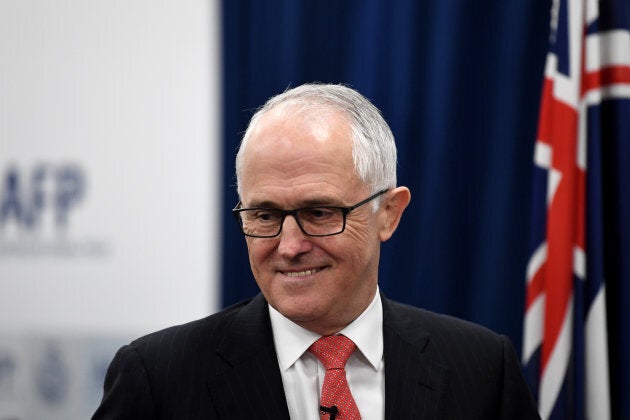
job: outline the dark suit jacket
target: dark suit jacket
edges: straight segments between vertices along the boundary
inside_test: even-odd
[[[108,369],[103,399],[92,419],[288,419],[289,415],[273,340],[267,304],[261,294],[250,301],[238,304],[207,318],[160,331],[141,338],[120,349]],[[386,419],[539,419],[533,400],[523,379],[513,347],[506,338],[474,324],[393,302],[383,297]]]

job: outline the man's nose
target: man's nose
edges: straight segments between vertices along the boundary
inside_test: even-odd
[[[290,258],[292,258],[302,253],[307,252],[312,248],[312,245],[308,235],[304,233],[298,224],[297,221],[293,215],[287,215],[284,219],[280,236],[280,241],[278,245],[278,251],[280,255]]]

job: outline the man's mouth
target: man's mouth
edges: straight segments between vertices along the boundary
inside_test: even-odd
[[[283,272],[286,276],[291,277],[303,277],[314,274],[321,270],[321,268],[312,268],[314,269],[310,269],[301,271],[287,271]]]

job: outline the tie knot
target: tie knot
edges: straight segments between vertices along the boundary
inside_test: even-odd
[[[309,351],[317,357],[322,363],[326,370],[333,369],[344,369],[346,363],[348,359],[358,346],[350,339],[342,335],[333,335],[331,336],[324,336],[319,339],[309,347]]]

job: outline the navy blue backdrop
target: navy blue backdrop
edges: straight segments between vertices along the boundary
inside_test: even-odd
[[[270,96],[302,83],[316,81],[348,84],[368,96],[382,111],[396,136],[399,152],[399,184],[410,187],[413,199],[394,237],[383,246],[379,286],[390,298],[480,323],[511,338],[520,355],[521,348],[526,264],[529,256],[532,161],[549,28],[550,0],[473,1],[469,0],[223,0],[222,5],[223,44],[224,176],[223,180],[222,293],[224,306],[254,295],[258,290],[249,268],[245,244],[229,211],[238,200],[234,186],[234,158],[241,135],[254,110]],[[603,144],[605,222],[611,261],[607,264],[609,337],[613,418],[630,419],[630,399],[625,397],[630,379],[630,319],[623,310],[630,302],[630,199],[630,179],[625,179],[630,158],[630,139],[624,139],[618,148]]]
[[[390,298],[471,320],[508,335],[520,352],[521,343],[525,270],[528,254],[531,169],[549,21],[549,3],[525,0],[478,2],[464,0],[348,1],[278,1],[230,0],[223,3],[224,172],[223,305],[251,296],[259,291],[249,269],[245,244],[228,209],[236,202],[233,161],[240,138],[253,111],[272,95],[307,81],[345,83],[359,90],[379,107],[390,124],[397,141],[399,153],[399,184],[410,187],[413,199],[394,237],[383,246],[379,286]]]

